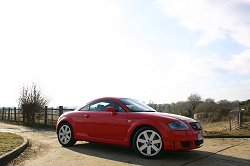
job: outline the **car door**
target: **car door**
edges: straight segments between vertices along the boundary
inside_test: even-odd
[[[84,121],[85,110],[84,111],[82,107],[82,109],[78,111],[73,111],[71,114],[72,123],[75,124],[74,127],[74,133],[75,137],[79,139],[83,139],[84,141],[85,137],[86,139],[87,133],[86,127]]]
[[[85,112],[84,119],[85,124],[87,132],[87,133],[90,137],[101,138],[112,139],[121,140],[125,138],[127,130],[127,121],[126,112],[124,111],[119,111],[114,113],[106,111],[106,108],[112,106],[110,107],[114,107],[114,101],[110,100],[101,100],[90,104],[88,112]]]

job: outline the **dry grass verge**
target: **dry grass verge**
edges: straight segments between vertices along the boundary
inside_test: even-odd
[[[23,142],[24,141],[22,137],[15,134],[11,133],[0,132],[0,155],[2,155],[13,150],[17,147],[21,145]]]
[[[201,123],[203,128],[204,134],[206,136],[250,136],[250,122],[245,122],[242,126],[242,127],[235,130],[230,131],[229,128],[229,122],[227,121],[223,121],[225,122],[219,122],[205,123]]]

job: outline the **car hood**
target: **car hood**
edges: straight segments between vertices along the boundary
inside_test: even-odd
[[[159,116],[170,117],[180,120],[185,121],[189,123],[194,122],[196,122],[196,120],[194,120],[194,119],[179,115],[175,114],[165,113],[158,113],[160,112],[156,113],[161,115]]]
[[[173,114],[168,113],[152,112],[141,112],[135,113],[135,112],[132,114],[129,115],[133,115],[133,118],[137,118],[137,114],[140,117],[144,116],[143,117],[148,119],[155,118],[153,119],[162,118],[166,118],[170,120],[180,120],[184,121],[188,123],[197,122],[197,121],[191,118],[186,117],[184,116]]]

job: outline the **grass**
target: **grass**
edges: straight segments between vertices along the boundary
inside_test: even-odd
[[[229,129],[229,122],[225,121],[223,122],[206,123],[202,123],[204,134],[206,136],[250,136],[250,122],[247,122],[243,123],[242,127],[240,128],[235,129],[231,131]]]
[[[244,130],[236,129],[238,130],[228,131],[230,130],[215,131],[205,131],[205,134],[203,135],[208,136],[250,136],[249,132],[250,132],[249,130]]]
[[[23,143],[23,139],[22,137],[15,134],[11,133],[0,132],[0,155],[2,155],[8,152],[13,150],[17,147],[21,145]]]

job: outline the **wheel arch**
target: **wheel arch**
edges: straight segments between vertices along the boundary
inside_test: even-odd
[[[133,141],[134,137],[137,132],[138,131],[143,128],[145,127],[149,127],[154,129],[161,135],[159,131],[160,130],[156,130],[158,129],[154,126],[150,124],[142,124],[140,125],[139,125],[133,129],[132,133],[130,134],[129,143],[130,146],[133,146]]]
[[[72,124],[65,120],[61,120],[57,125],[57,137],[59,142],[62,146],[69,147],[74,145],[77,141],[76,139],[75,141],[75,137],[74,134],[75,136],[73,129]],[[64,129],[62,131],[60,130],[63,126]],[[60,131],[60,135],[59,133]]]
[[[74,127],[70,120],[71,119],[63,118],[57,123],[56,128],[56,133],[58,134],[59,129],[62,124],[67,123],[71,126],[71,127],[74,132]]]

